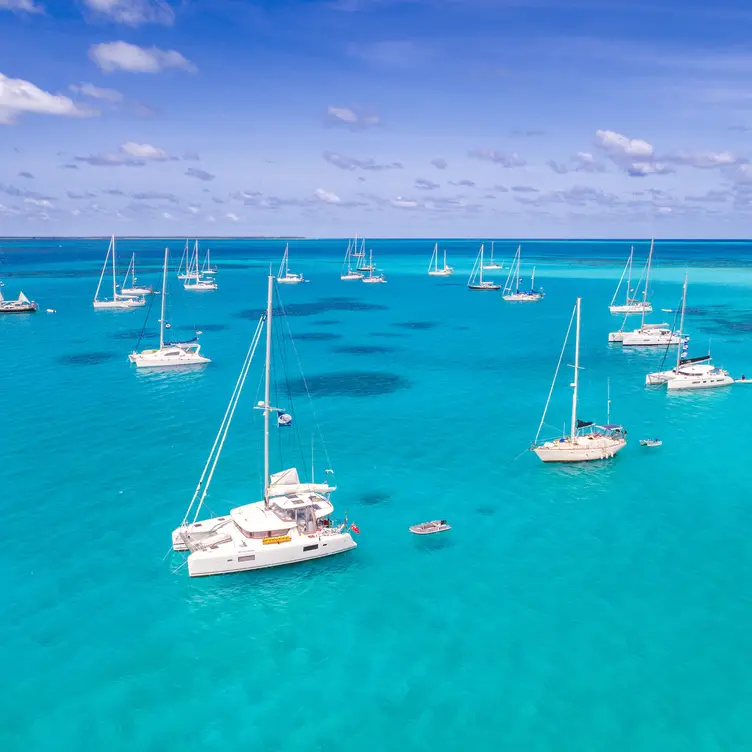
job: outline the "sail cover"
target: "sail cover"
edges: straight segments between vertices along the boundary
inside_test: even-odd
[[[577,428],[582,428],[590,426],[594,425],[593,421],[583,421],[579,419],[577,421]]]
[[[710,355],[705,355],[707,356],[702,356],[690,358],[684,358],[680,359],[680,366],[689,364],[694,363],[698,363],[710,360]]]
[[[334,490],[334,488],[325,483],[301,483],[296,468],[291,468],[271,475],[268,490],[269,497],[277,497],[291,494],[308,493],[316,493],[327,494]]]

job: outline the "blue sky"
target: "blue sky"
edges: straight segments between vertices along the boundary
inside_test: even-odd
[[[0,235],[238,235],[502,237],[746,237],[752,215],[752,54],[748,50],[752,5],[737,0],[277,0],[0,0]]]

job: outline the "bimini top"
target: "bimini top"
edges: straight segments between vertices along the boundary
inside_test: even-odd
[[[290,468],[271,475],[268,490],[268,495],[270,499],[278,497],[288,497],[296,495],[305,496],[313,494],[328,494],[336,490],[336,487],[332,487],[325,483],[301,483],[299,477],[298,472],[296,468]]]

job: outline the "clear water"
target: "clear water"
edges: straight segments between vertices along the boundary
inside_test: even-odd
[[[742,750],[750,747],[752,620],[752,515],[747,427],[752,419],[752,392],[740,387],[682,396],[643,388],[644,373],[660,364],[661,352],[624,352],[605,343],[619,321],[606,310],[628,250],[628,242],[526,242],[522,262],[534,260],[547,296],[540,305],[503,305],[498,294],[470,293],[463,287],[478,245],[474,240],[447,243],[455,277],[431,280],[425,273],[433,241],[375,241],[374,256],[390,281],[382,287],[339,281],[343,241],[292,242],[291,267],[313,281],[282,292],[339,487],[333,501],[362,529],[356,552],[302,566],[192,581],[168,551],[170,533],[182,517],[217,429],[265,296],[265,268],[282,255],[281,241],[212,241],[220,291],[188,294],[172,279],[170,331],[184,337],[196,325],[211,366],[188,374],[137,373],[126,361],[143,325],[144,311],[94,312],[90,304],[107,243],[101,240],[0,241],[0,275],[7,298],[22,290],[41,304],[36,316],[0,317],[4,366],[0,386],[4,438],[0,503],[5,533],[0,550],[2,681],[0,692],[0,747],[4,750],[164,750],[184,746],[205,750],[555,750]],[[678,305],[685,266],[689,269],[691,352],[700,355],[711,340],[714,361],[736,374],[752,371],[752,245],[676,241],[657,245],[653,322]],[[611,382],[612,418],[628,427],[630,445],[608,465],[546,467],[526,450],[535,434],[576,295],[583,297],[581,418],[605,420],[607,379]],[[260,417],[252,410],[259,372],[252,372],[208,502],[215,513],[258,498],[261,472]],[[158,286],[163,240],[120,242],[121,267],[135,249],[141,278]],[[454,527],[449,534],[421,539],[407,533],[409,524],[445,516]],[[554,434],[570,415],[565,373],[547,419]],[[291,451],[289,434],[274,437],[275,456]],[[641,449],[637,439],[656,436],[664,440],[661,449]],[[510,259],[516,243],[498,241],[497,256]],[[183,242],[169,241],[176,261]]]

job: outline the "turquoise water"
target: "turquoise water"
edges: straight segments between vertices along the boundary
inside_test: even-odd
[[[93,312],[91,303],[107,241],[2,241],[0,273],[6,298],[22,290],[42,308],[36,316],[0,317],[4,362],[0,387],[4,442],[0,504],[6,533],[0,551],[0,578],[5,606],[0,628],[4,675],[0,697],[1,750],[164,750],[185,746],[206,750],[557,750],[741,750],[750,748],[752,617],[752,504],[746,431],[752,417],[752,392],[740,387],[682,396],[643,388],[644,373],[660,365],[661,353],[625,352],[607,345],[607,333],[620,322],[607,309],[630,242],[525,242],[522,261],[534,260],[547,296],[539,305],[504,305],[497,294],[468,293],[464,285],[478,247],[476,240],[447,243],[456,276],[443,281],[424,275],[434,241],[374,241],[374,255],[390,284],[372,287],[338,280],[343,241],[292,241],[291,266],[313,282],[281,291],[339,487],[333,502],[361,529],[356,552],[332,559],[269,571],[191,580],[169,548],[170,533],[182,518],[211,445],[265,297],[265,268],[284,250],[282,241],[212,240],[212,258],[220,268],[218,293],[186,294],[172,278],[171,331],[184,336],[199,327],[211,366],[191,373],[137,373],[126,361],[143,325],[144,311]],[[653,322],[679,304],[684,268],[689,270],[691,354],[702,354],[710,341],[715,362],[735,374],[752,373],[752,244],[675,241],[657,244]],[[605,420],[607,379],[611,382],[612,418],[626,425],[631,443],[608,465],[546,467],[526,450],[535,434],[576,295],[583,296],[581,418]],[[215,513],[258,498],[261,481],[261,432],[254,402],[260,372],[252,371],[207,503]],[[158,286],[164,240],[121,241],[122,270],[135,249],[141,280]],[[438,516],[450,520],[452,533],[423,540],[409,535],[408,525]],[[566,374],[552,402],[548,421],[554,433],[570,415]],[[661,449],[641,450],[637,439],[656,435],[665,441]],[[517,242],[496,242],[497,256],[510,260]],[[288,438],[274,436],[274,453],[286,454]],[[176,263],[184,242],[168,241]]]

